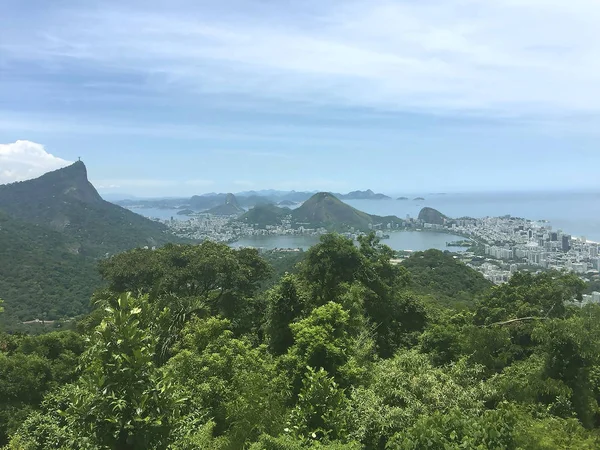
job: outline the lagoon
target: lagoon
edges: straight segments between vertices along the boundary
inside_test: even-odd
[[[463,237],[446,233],[423,231],[400,231],[396,232],[390,232],[390,239],[383,239],[381,242],[395,250],[404,250],[421,251],[433,248],[441,250],[449,250],[455,252],[464,250],[464,248],[458,247],[448,247],[445,245],[449,242],[465,239]],[[305,250],[319,242],[319,237],[310,235],[268,235],[264,236],[249,236],[241,239],[231,244],[232,247],[251,247],[262,248],[268,250],[276,248],[300,248]]]

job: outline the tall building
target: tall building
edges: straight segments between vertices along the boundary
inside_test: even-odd
[[[550,233],[550,240],[553,241],[557,241],[558,239],[558,234],[557,232],[554,232]]]
[[[562,238],[562,249],[565,253],[566,252],[572,247],[570,246],[571,236],[569,235],[563,235]]]
[[[595,258],[598,257],[598,247],[596,246],[591,246],[589,249],[590,256],[591,258]]]

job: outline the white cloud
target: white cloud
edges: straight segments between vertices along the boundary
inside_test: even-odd
[[[19,140],[15,142],[7,144],[0,144],[0,184],[8,183],[30,179],[38,177],[47,172],[61,168],[71,164],[71,162],[55,156],[47,152],[42,144],[37,143],[25,140]]]
[[[351,2],[342,1],[282,3],[268,2],[268,15],[258,2],[240,2],[240,13],[211,10],[210,2],[195,10],[192,2],[180,10],[160,8],[160,2],[145,2],[143,10],[126,10],[120,2],[105,2],[102,9],[54,11],[54,21],[37,24],[37,30],[13,30],[2,46],[6,61],[29,58],[57,71],[74,62],[117,74],[129,73],[144,76],[148,87],[159,92],[174,90],[193,94],[230,93],[307,102],[401,110],[480,112],[508,115],[538,115],[600,112],[600,6],[598,0],[496,0],[442,0],[420,1],[367,0]]]

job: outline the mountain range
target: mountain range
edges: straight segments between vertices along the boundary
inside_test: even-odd
[[[261,205],[254,207],[237,219],[245,223],[252,224],[260,228],[270,225],[279,225],[284,217],[289,216],[292,223],[295,227],[303,226],[307,228],[317,228],[322,227],[327,229],[340,231],[352,227],[358,230],[369,230],[369,225],[373,226],[382,223],[402,224],[402,220],[394,216],[382,217],[368,214],[358,210],[343,202],[332,193],[320,192],[312,196],[296,209],[283,208],[273,205]]]
[[[274,204],[291,205],[303,202],[309,199],[317,192],[301,191],[289,191],[264,190],[260,191],[247,191],[235,194],[217,193],[212,192],[199,195],[195,195],[190,198],[131,199],[119,200],[114,203],[126,207],[137,207],[171,209],[191,209],[200,212],[225,204],[228,195],[235,195],[238,205],[243,208],[250,208],[262,204]],[[333,193],[337,198],[345,200],[388,200],[392,197],[379,193],[374,193],[371,189],[364,191],[353,191],[347,194]]]

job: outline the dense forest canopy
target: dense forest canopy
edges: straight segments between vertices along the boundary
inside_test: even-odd
[[[282,258],[270,253],[265,260],[255,249],[234,250],[222,244],[168,245],[155,251],[138,249],[111,257],[102,262],[99,272],[107,285],[93,295],[94,310],[77,324],[77,329],[36,336],[8,334],[0,335],[0,445],[10,449],[363,449],[591,449],[599,447],[600,406],[600,306],[573,306],[586,287],[575,275],[563,273],[517,274],[506,284],[493,286],[446,253],[432,251],[416,254],[399,266],[392,263],[394,252],[371,235],[361,238],[358,246],[338,235],[329,234],[308,251]]]

